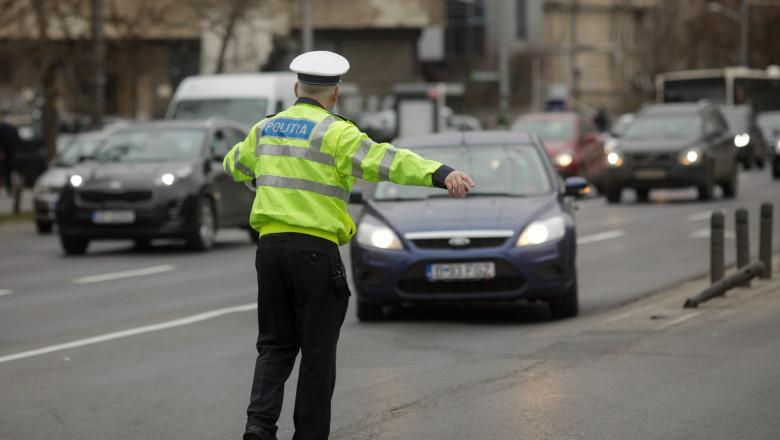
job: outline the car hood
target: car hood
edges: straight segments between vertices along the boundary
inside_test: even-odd
[[[87,164],[81,165],[72,169],[70,174],[79,174],[88,182],[95,182],[111,180],[114,181],[121,181],[129,183],[147,183],[152,182],[166,173],[182,174],[180,172],[188,169],[193,170],[195,165],[191,162],[140,163],[91,162]]]
[[[575,147],[574,143],[570,141],[543,141],[545,148],[550,156],[555,156],[566,151],[574,151]]]
[[[494,197],[469,195],[464,199],[436,198],[422,201],[384,202],[371,201],[369,210],[402,234],[413,232],[448,231],[459,230],[513,230],[517,232],[532,222],[557,212],[557,202],[555,193],[541,196],[527,197]]]
[[[69,175],[71,174],[71,168],[54,167],[50,167],[40,176],[37,181],[40,186],[51,188],[62,188],[65,184]]]
[[[628,139],[622,138],[620,141],[620,148],[625,151],[645,151],[674,152],[696,145],[700,144],[700,140],[695,138],[683,139]]]

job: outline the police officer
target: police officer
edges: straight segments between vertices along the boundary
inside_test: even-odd
[[[237,181],[255,181],[257,188],[249,223],[260,235],[256,255],[259,333],[256,346],[258,351],[244,440],[276,440],[277,422],[280,415],[285,383],[293,368],[299,349],[302,354],[293,415],[296,440],[325,439],[329,437],[332,399],[336,375],[336,346],[350,295],[338,247],[348,242],[355,232],[355,226],[346,209],[351,188],[357,178],[373,181],[387,180],[401,184],[446,188],[454,199],[463,197],[475,183],[468,175],[435,161],[426,160],[411,151],[372,141],[349,120],[329,112],[337,102],[340,78],[349,68],[348,60],[339,55],[325,50],[301,54],[292,61],[290,69],[299,74],[294,89],[297,100],[292,107],[257,123],[243,142],[238,143],[224,159],[224,169]]]

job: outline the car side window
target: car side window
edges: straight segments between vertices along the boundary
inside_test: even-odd
[[[223,127],[215,132],[212,138],[211,147],[212,153],[219,157],[223,157],[228,154],[235,144],[242,141],[245,137],[245,136],[242,132],[231,127]]]
[[[246,137],[247,133],[232,127],[227,127],[223,130],[225,135],[225,140],[227,147],[228,152],[238,143],[243,141]]]
[[[702,115],[704,124],[703,124],[705,136],[709,137],[719,135],[723,131],[717,122],[717,120],[711,112],[704,112]]]

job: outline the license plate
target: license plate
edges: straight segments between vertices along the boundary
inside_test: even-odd
[[[431,264],[427,266],[426,276],[429,281],[458,280],[463,280],[490,279],[495,277],[495,266],[493,262],[474,262],[470,263],[453,263]]]
[[[98,211],[94,211],[92,215],[92,222],[98,224],[127,224],[135,222],[135,212],[132,210],[100,210]]]
[[[640,169],[635,172],[635,178],[645,180],[664,179],[667,175],[666,170],[662,169]]]

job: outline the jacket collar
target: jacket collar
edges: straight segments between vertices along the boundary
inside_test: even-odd
[[[295,103],[295,105],[300,104],[308,104],[316,106],[322,108],[324,111],[324,106],[319,102],[316,100],[312,98],[306,97],[298,97],[298,98]]]

